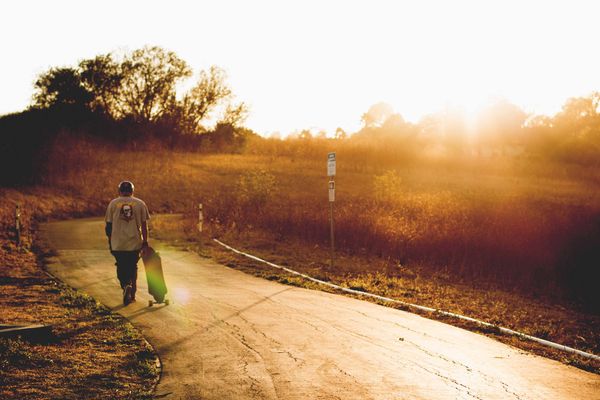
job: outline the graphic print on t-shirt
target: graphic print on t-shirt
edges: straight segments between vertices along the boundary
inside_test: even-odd
[[[120,214],[119,212],[120,219],[122,219],[128,222],[133,218],[133,204],[131,203],[124,203],[120,204]]]

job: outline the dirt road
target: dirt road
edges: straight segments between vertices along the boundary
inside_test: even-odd
[[[58,253],[48,269],[70,285],[82,290],[132,321],[155,347],[163,363],[163,375],[156,392],[168,399],[520,399],[600,399],[600,377],[502,344],[484,336],[405,312],[337,295],[287,286],[254,277],[220,265],[191,253],[157,246],[163,258],[166,278],[173,305],[148,308],[144,269],[140,267],[138,301],[126,307],[122,305],[112,257],[107,250],[102,221],[98,219],[83,219],[42,225],[43,236]]]

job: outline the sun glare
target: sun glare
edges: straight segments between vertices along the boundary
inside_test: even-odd
[[[236,13],[231,13],[231,2],[188,3],[174,0],[173,5],[156,14],[155,7],[139,7],[135,2],[119,3],[122,15],[137,14],[141,16],[113,30],[99,31],[88,30],[89,14],[100,20],[112,19],[114,6],[91,12],[84,5],[59,14],[57,2],[36,5],[40,12],[30,15],[26,2],[12,2],[6,15],[14,15],[0,29],[5,37],[15,37],[14,32],[22,31],[25,22],[45,33],[20,37],[7,43],[6,54],[20,54],[19,62],[9,63],[1,85],[5,90],[0,98],[0,112],[18,111],[29,104],[34,78],[50,66],[75,65],[81,59],[120,49],[134,49],[148,44],[161,46],[177,53],[197,72],[216,64],[226,70],[237,98],[251,106],[247,126],[266,136],[278,131],[281,137],[302,129],[325,130],[330,136],[339,126],[349,133],[361,128],[360,117],[372,104],[387,102],[408,121],[416,122],[425,115],[443,110],[448,104],[465,109],[470,119],[488,96],[500,96],[530,112],[549,114],[557,112],[568,97],[585,95],[600,88],[600,57],[593,51],[598,7],[594,2],[579,1],[538,3],[509,0],[500,2],[448,1],[397,2],[377,0],[344,2],[330,1],[281,2],[266,0],[258,2],[235,2]],[[200,26],[195,22],[198,15],[228,15],[230,29],[223,29],[220,18],[204,18]],[[198,37],[210,38],[198,45]]]
[[[171,291],[172,293],[171,298],[172,296],[172,301],[177,304],[181,304],[183,305],[188,303],[191,299],[191,294],[188,288],[182,287],[174,287]]]

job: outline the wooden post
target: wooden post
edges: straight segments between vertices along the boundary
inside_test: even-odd
[[[16,204],[15,213],[15,224],[16,240],[17,246],[20,246],[21,242],[21,223],[20,216],[21,218],[20,204],[18,203]]]
[[[198,223],[197,227],[199,232],[200,239],[199,237],[199,244],[201,248],[202,246],[202,242],[203,222],[203,204],[199,202],[198,207]]]

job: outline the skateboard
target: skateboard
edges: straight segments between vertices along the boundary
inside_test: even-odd
[[[167,291],[162,268],[162,262],[159,253],[155,251],[152,247],[148,247],[142,250],[142,258],[146,274],[149,294],[153,296],[154,300],[149,300],[149,306],[151,307],[155,304],[162,304],[169,305],[169,300],[165,298]]]

